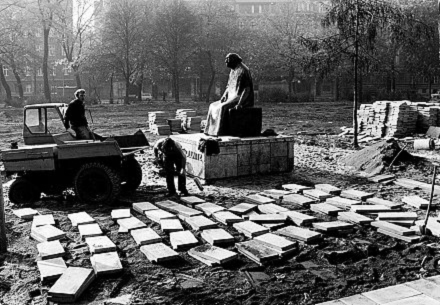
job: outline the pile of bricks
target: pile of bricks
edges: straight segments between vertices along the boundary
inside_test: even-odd
[[[161,111],[153,111],[155,112],[150,112],[148,113],[148,117],[150,133],[158,135],[167,135],[171,134],[170,126],[169,125],[167,121],[167,118],[169,118],[169,114],[167,112]]]
[[[185,130],[193,130],[200,131],[201,129],[201,125],[202,119],[199,115],[198,117],[196,111],[193,109],[177,109],[176,114],[176,119],[180,119],[182,124],[182,128]]]

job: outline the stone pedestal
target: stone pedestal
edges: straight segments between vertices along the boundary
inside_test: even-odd
[[[199,139],[208,137],[201,133],[196,134],[174,135],[171,137],[182,145],[187,157],[187,164],[186,169],[188,174],[206,181],[234,177],[243,176],[260,173],[275,173],[288,172],[293,170],[294,162],[294,140],[293,136],[254,137],[245,138],[229,137],[228,136],[220,137],[221,141],[219,143],[220,153],[217,155],[206,156],[206,152],[203,153],[198,150]]]

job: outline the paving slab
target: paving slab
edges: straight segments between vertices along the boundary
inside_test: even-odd
[[[223,211],[226,209],[216,204],[205,202],[206,203],[197,204],[195,207],[195,209],[202,211],[206,216],[211,217],[212,215],[213,214],[217,212]]]
[[[428,220],[426,227],[427,230],[434,236],[440,237],[440,224],[437,220],[437,218],[431,217],[429,217]],[[424,220],[425,219],[416,221],[414,227],[412,227],[410,228],[416,231],[416,234],[419,230],[420,232],[420,226],[423,226],[424,224]]]
[[[252,210],[248,212],[243,214],[242,217],[245,220],[249,220],[250,216],[255,215],[260,215],[259,213],[253,210]]]
[[[177,214],[182,215],[186,217],[190,217],[203,214],[201,212],[178,203],[173,201],[167,200],[165,201],[157,202],[156,205],[161,208],[167,211]]]
[[[179,219],[163,219],[160,221],[161,229],[164,233],[168,233],[180,231],[183,231],[184,229]]]
[[[134,211],[135,211],[141,214],[144,214],[145,211],[156,210],[158,209],[158,207],[149,202],[136,202],[138,203],[133,203],[132,207]]]
[[[111,214],[111,218],[114,220],[123,219],[123,218],[127,218],[131,217],[131,214],[130,209],[114,209],[116,210],[112,210]]]
[[[414,207],[418,209],[425,209],[428,207],[429,203],[429,201],[418,196],[407,196],[403,198],[402,197],[402,202],[409,205]],[[434,201],[432,206],[436,206],[437,205]]]
[[[223,229],[218,228],[220,229],[209,229],[202,231],[201,236],[202,238],[210,244],[215,246],[233,243],[235,240],[233,236]]]
[[[351,199],[360,200],[365,201],[365,200],[374,196],[374,193],[368,193],[363,191],[352,189],[348,189],[350,190],[345,190],[341,192],[340,196],[343,197]]]
[[[353,212],[361,214],[376,214],[381,212],[385,212],[392,211],[390,207],[389,206],[381,205],[354,205],[356,206],[352,206],[350,210]]]
[[[157,223],[160,223],[160,220],[163,219],[177,219],[177,216],[166,211],[159,209],[155,210],[153,210],[145,211],[144,213],[147,218]]]
[[[280,235],[285,236],[302,241],[306,242],[310,242],[321,239],[323,235],[319,233],[314,231],[293,226],[289,226],[284,228],[280,229],[275,232],[276,233]]]
[[[338,215],[338,220],[345,221],[347,221],[351,223],[354,223],[362,225],[370,225],[373,221],[373,219],[372,219],[360,214],[352,212],[348,211],[350,212],[340,212]]]
[[[256,204],[262,204],[275,203],[275,200],[267,197],[256,194],[252,194],[252,195],[245,196],[244,199],[246,202]]]
[[[285,196],[293,193],[292,191],[280,190],[274,189],[270,189],[268,190],[264,190],[262,193],[263,196],[266,196],[275,199],[281,199]]]
[[[201,231],[202,230],[210,229],[218,227],[218,224],[209,219],[204,216],[194,216],[192,217],[187,217],[185,220],[188,225],[190,225],[193,230]]]
[[[241,222],[244,220],[242,218],[228,211],[220,211],[215,213],[214,212],[213,216],[215,219],[225,225],[230,225],[236,223]]]
[[[318,201],[317,199],[313,199],[299,194],[292,194],[284,196],[281,203],[284,204],[299,205],[297,206],[303,207],[307,207],[311,204],[317,203]]]
[[[31,230],[31,237],[33,238],[39,242],[44,242],[62,239],[65,237],[65,233],[59,229],[51,225],[43,225],[45,226],[33,227]]]
[[[25,208],[21,209],[13,210],[14,215],[15,215],[20,218],[26,220],[32,220],[34,216],[39,215],[39,213],[37,210],[30,208]]]
[[[362,293],[362,295],[370,299],[378,304],[384,304],[402,300],[414,296],[419,295],[422,293],[414,289],[403,284],[399,284],[401,285],[392,286],[372,291]]]
[[[37,215],[33,217],[32,227],[37,227],[47,225],[55,225],[55,221],[54,218],[52,214],[48,214],[44,215]]]
[[[232,226],[239,232],[250,238],[252,238],[269,232],[269,229],[263,226],[251,221],[246,221],[238,223],[237,223]]]
[[[161,238],[153,229],[149,228],[143,228],[141,229],[136,229],[131,231],[130,233],[138,246],[140,246],[161,242],[162,240]]]
[[[315,187],[315,189],[319,190],[332,195],[334,196],[338,196],[341,192],[342,190],[339,188],[329,184],[316,184]]]
[[[278,205],[276,204],[271,203],[269,204],[264,204],[258,205],[258,209],[261,213],[266,214],[276,214],[289,211],[290,210],[286,208]]]
[[[231,212],[232,212],[240,216],[256,209],[257,205],[256,204],[246,203],[241,203],[227,210]]]
[[[62,303],[67,302],[72,302],[76,301],[88,286],[92,283],[95,278],[95,274],[93,269],[77,267],[68,267],[63,274],[55,283],[48,292],[48,300],[54,302],[58,302]]]
[[[91,237],[103,235],[103,233],[99,225],[95,223],[90,224],[78,225],[78,229],[82,240],[83,239],[89,237]]]
[[[139,229],[147,227],[148,226],[137,218],[132,216],[132,217],[120,219],[117,220],[118,225],[125,228],[129,232],[132,230]]]
[[[414,281],[405,283],[405,285],[418,291],[438,301],[440,301],[440,286],[433,281],[431,281],[427,279],[422,279]]]
[[[237,250],[244,255],[253,261],[260,265],[264,265],[266,263],[276,259],[279,257],[279,253],[272,249],[263,245],[255,240],[249,240],[249,241],[238,243],[236,245]]]
[[[190,248],[196,246],[199,242],[195,236],[189,231],[182,231],[178,232],[171,232],[170,235],[170,241],[171,245],[174,250],[178,250]]]
[[[37,266],[39,270],[40,274],[40,278],[42,282],[58,279],[62,274],[66,271],[67,267],[63,259],[61,258],[52,258],[54,259],[49,259],[45,260],[37,261]]]
[[[111,241],[109,237],[108,237],[104,235],[103,236],[99,236],[91,237],[86,238],[85,241],[88,246],[91,253],[92,254],[96,254],[108,252],[112,252],[116,251],[116,245]]]
[[[381,175],[377,175],[369,178],[370,181],[378,183],[383,182],[387,182],[395,179],[395,175],[391,174],[385,174]]]
[[[259,242],[265,246],[266,246],[280,253],[281,254],[283,254],[291,250],[295,249],[295,243],[292,242],[283,237],[276,235],[272,233],[267,233],[262,235],[261,235],[254,238],[254,240]]]
[[[404,227],[393,224],[386,221],[376,221],[371,223],[372,226],[380,229],[388,231],[388,232],[404,236],[415,235],[415,231]]]
[[[180,200],[185,203],[185,204],[190,206],[194,208],[196,206],[194,205],[200,204],[205,202],[206,201],[198,197],[194,196],[188,196],[186,197],[180,197]]]
[[[260,224],[266,228],[268,228],[270,232],[271,232],[280,228],[284,226],[286,224],[282,223],[262,223]]]
[[[371,197],[373,198],[368,198],[366,201],[367,203],[375,205],[382,205],[387,206],[394,210],[396,210],[400,209],[403,205],[403,203],[400,203],[387,200],[375,197]]]
[[[201,262],[206,265],[211,267],[218,266],[219,264],[213,261],[200,256],[195,252],[192,250],[196,248],[190,248],[192,249],[188,250],[187,254],[193,258]],[[203,246],[205,246],[204,244]]]
[[[237,253],[218,247],[209,245],[204,245],[189,249],[188,254],[192,253],[215,264],[219,264],[220,265],[236,259],[238,257]]]
[[[318,220],[317,219],[316,217],[305,214],[295,211],[287,211],[289,212],[285,212],[279,213],[283,215],[284,215],[298,226],[308,225]]]
[[[119,257],[116,252],[108,252],[106,253],[95,254],[90,258],[91,264],[97,276],[101,275],[118,273],[124,271]]]
[[[155,243],[153,244],[145,245],[140,247],[140,251],[146,256],[149,261],[159,263],[167,261],[174,260],[178,259],[179,257],[178,253],[173,250],[169,247],[162,243]]]
[[[304,190],[303,193],[304,196],[317,200],[321,202],[329,198],[333,197],[334,196],[323,191],[316,189],[310,189],[308,190]]]
[[[44,260],[60,257],[62,257],[66,254],[64,249],[59,240],[55,240],[55,241],[42,242],[42,243],[37,244],[37,250],[41,259]]]
[[[440,305],[440,302],[433,299],[425,295],[418,295],[416,296],[415,296],[388,303],[386,304],[389,305]]]
[[[362,204],[362,201],[358,200],[350,199],[337,196],[336,197],[328,198],[326,199],[325,203],[328,204],[333,205],[340,208],[344,209],[348,209],[352,207],[351,206],[355,205],[359,205]]]
[[[80,212],[76,213],[68,214],[68,217],[73,227],[77,227],[79,225],[95,223],[96,222],[94,218],[91,217],[88,213],[84,212]]]
[[[348,297],[346,297],[338,300],[341,302],[345,305],[377,305],[377,303],[366,297],[360,294],[359,294]]]
[[[414,235],[402,235],[396,234],[386,230],[382,229],[379,228],[377,231],[378,232],[389,236],[394,238],[402,240],[406,242],[413,243],[420,241],[420,236]]]
[[[334,221],[332,222],[321,222],[313,223],[313,227],[319,230],[326,232],[330,232],[344,230],[352,229],[353,228],[353,224],[348,223],[340,221]]]
[[[426,279],[434,283],[439,286],[440,286],[440,275],[436,275],[438,276],[434,276],[427,278]]]
[[[336,301],[331,301],[315,304],[318,305],[344,305],[344,303],[338,300],[334,300]]]
[[[345,211],[343,210],[333,205],[332,205],[325,203],[321,203],[317,204],[312,204],[310,205],[310,209],[315,212],[321,213],[332,216],[337,216],[339,212]]]
[[[259,215],[251,215],[249,218],[249,220],[257,223],[285,223],[287,219],[287,216],[280,214],[261,214]]]
[[[291,191],[295,193],[301,193],[305,190],[311,189],[314,187],[310,187],[297,184],[286,184],[282,185],[282,188],[286,190]]]

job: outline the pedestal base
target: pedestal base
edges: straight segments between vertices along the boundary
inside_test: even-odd
[[[223,136],[219,142],[220,154],[208,156],[198,150],[198,146],[200,138],[207,138],[207,136],[201,133],[196,134],[174,135],[171,137],[182,145],[187,157],[187,162],[186,169],[188,174],[206,181],[225,178],[243,176],[259,173],[279,173],[292,171],[294,166],[294,136],[256,137],[242,138]]]

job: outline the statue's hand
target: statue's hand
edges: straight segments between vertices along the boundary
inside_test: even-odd
[[[243,107],[241,105],[237,104],[234,108],[236,110],[242,109]]]
[[[224,103],[226,101],[226,97],[223,96],[220,101],[222,103]]]

